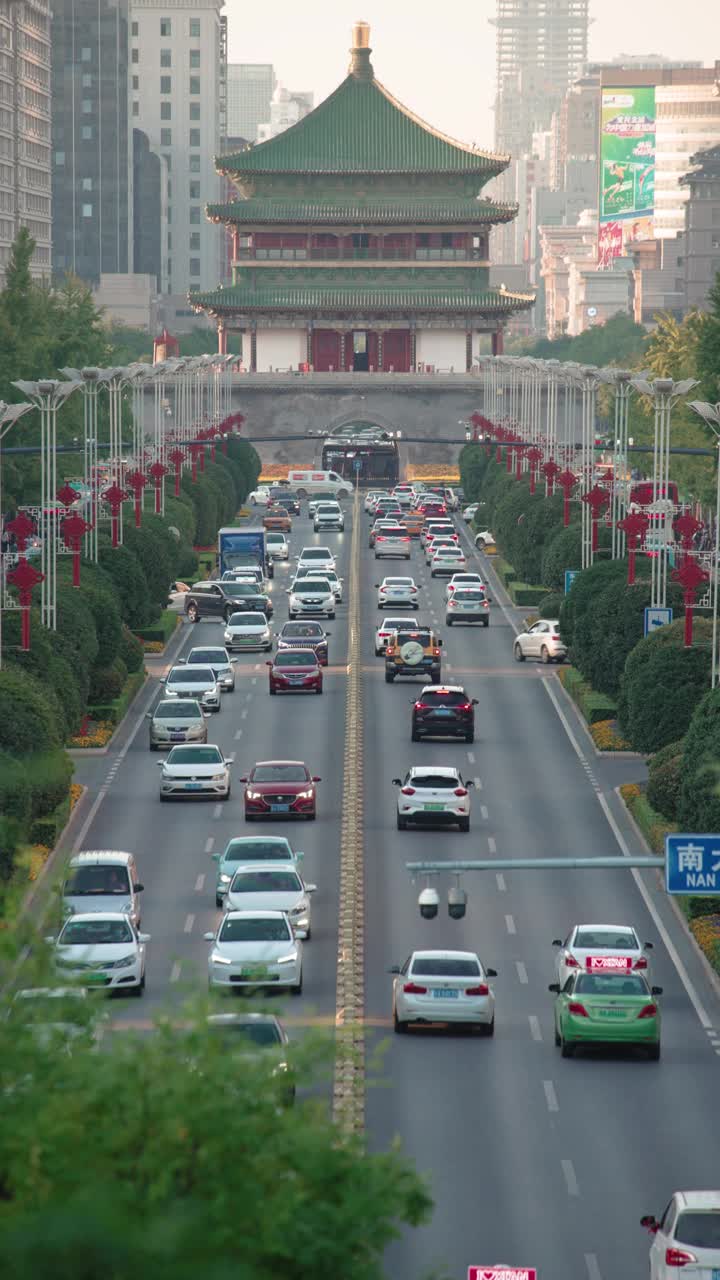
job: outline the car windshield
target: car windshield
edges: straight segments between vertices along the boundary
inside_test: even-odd
[[[574,946],[580,949],[605,950],[632,950],[638,948],[638,940],[632,931],[619,930],[603,932],[577,929]]]
[[[229,617],[228,626],[232,628],[241,628],[264,629],[267,625],[264,618],[259,618],[256,613],[234,613]]]
[[[454,691],[437,692],[430,690],[422,694],[422,699],[423,703],[429,706],[436,706],[453,707],[467,704],[469,698],[463,692]]]
[[[278,861],[288,862],[293,860],[293,853],[289,844],[285,839],[279,838],[268,840],[243,838],[229,843],[223,855],[223,862]]]
[[[238,583],[228,584],[226,591],[226,595],[230,598],[239,598],[253,596],[258,594],[257,582],[248,582],[244,583]]]
[[[275,1047],[282,1044],[282,1039],[277,1025],[271,1022],[263,1022],[241,1021],[229,1023],[223,1022],[216,1023],[208,1021],[208,1029],[212,1036],[220,1040],[224,1046],[229,1049],[238,1048],[238,1041],[247,1041],[254,1046],[262,1048]]]
[[[234,878],[231,885],[231,893],[289,893],[302,891],[302,884],[296,872],[290,871],[273,870],[271,871],[255,871],[238,873]]]
[[[303,550],[301,557],[302,559],[307,561],[314,560],[323,560],[331,558],[331,554],[328,548],[311,548]]]
[[[292,941],[292,935],[288,922],[283,919],[253,918],[241,919],[228,916],[223,923],[218,938],[219,942]]]
[[[310,650],[284,650],[276,654],[274,664],[277,667],[291,667],[314,666],[318,665],[315,653]]]
[[[281,638],[324,638],[324,632],[319,623],[302,623],[294,622],[285,625],[281,633]]]
[[[327,579],[322,579],[306,578],[295,584],[294,590],[296,594],[328,594],[330,591],[330,585]]]
[[[208,664],[212,666],[228,665],[228,656],[226,651],[221,648],[214,648],[210,649],[196,649],[192,650],[188,658],[188,663],[197,663]]]
[[[154,719],[198,719],[203,717],[198,703],[194,701],[171,700],[161,702],[154,710]]]
[[[381,625],[381,630],[394,630],[406,623],[404,618],[393,618],[389,617],[384,619]]]
[[[410,785],[416,788],[449,789],[453,789],[458,787],[462,784],[457,777],[445,775],[427,773],[429,774],[414,775],[408,780]]]
[[[648,994],[648,988],[642,976],[624,974],[620,976],[596,974],[581,974],[577,979],[574,990],[578,994],[614,997],[619,995],[644,996]]]
[[[168,683],[210,685],[214,683],[214,674],[211,668],[206,667],[202,668],[181,667],[173,669],[168,677]]]
[[[438,957],[420,957],[413,960],[412,971],[413,976],[473,977],[479,976],[481,971],[478,961],[472,958]]]
[[[485,592],[479,589],[474,590],[470,589],[464,589],[453,593],[453,599],[460,601],[476,602],[485,600]]]
[[[674,1235],[677,1242],[686,1245],[708,1249],[720,1249],[720,1210],[683,1212],[679,1216]]]
[[[384,580],[383,586],[405,586],[414,585],[412,577],[389,577]]]
[[[251,776],[252,781],[256,783],[274,783],[279,782],[290,783],[309,781],[308,771],[304,765],[292,763],[284,764],[272,764],[258,765],[253,770]]]
[[[67,922],[60,935],[58,941],[59,945],[80,945],[93,946],[103,944],[109,944],[128,943],[134,940],[133,932],[128,922],[124,920],[100,920],[75,921],[71,920]]]
[[[277,533],[269,532],[266,537],[266,542],[269,544],[284,544],[286,541],[285,535],[281,533]]]
[[[126,866],[106,865],[81,866],[72,870],[64,886],[64,896],[84,896],[117,894],[127,896],[130,892],[128,872]]]
[[[173,748],[167,757],[166,764],[178,766],[193,765],[221,765],[225,762],[218,748],[214,746],[199,746],[197,747],[187,747]]]

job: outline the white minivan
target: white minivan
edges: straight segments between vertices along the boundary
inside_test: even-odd
[[[336,498],[343,498],[349,496],[352,488],[351,482],[345,480],[338,474],[333,471],[318,469],[289,469],[288,474],[288,481],[291,488],[297,493],[300,499],[321,491]]]

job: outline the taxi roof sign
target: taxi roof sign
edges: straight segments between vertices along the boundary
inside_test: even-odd
[[[622,972],[626,972],[632,969],[632,957],[628,956],[591,956],[586,957],[586,967],[589,972],[609,971]]]
[[[468,1267],[468,1280],[537,1280],[537,1270],[533,1267],[510,1267],[499,1265],[489,1267],[473,1266]]]

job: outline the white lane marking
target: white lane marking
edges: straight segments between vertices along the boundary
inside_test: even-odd
[[[254,664],[254,668],[252,668],[256,671],[259,671],[260,669],[260,664],[258,663],[256,664]]]
[[[541,1042],[543,1038],[539,1020],[536,1015],[528,1015],[531,1036],[534,1041]]]
[[[181,968],[179,961],[175,961],[171,967],[170,976],[170,982],[173,983],[177,982],[180,976]]]
[[[227,763],[231,764],[235,764],[235,752],[233,752],[228,754],[225,758]]]
[[[602,1277],[596,1254],[585,1254],[584,1259],[588,1275],[588,1280],[602,1280]]]
[[[186,917],[184,924],[184,931],[187,935],[192,931],[195,919],[194,914],[190,913]]]
[[[252,677],[251,680],[251,685],[256,685],[257,683],[257,677]]]
[[[516,935],[516,928],[514,920],[512,915],[506,913],[505,917],[505,921],[508,934],[512,935]]]
[[[215,837],[209,837],[206,842],[204,852],[208,855],[212,853],[215,842]]]
[[[528,982],[528,976],[526,967],[524,963],[520,961],[515,962],[519,982],[525,986]]]
[[[543,1089],[545,1094],[548,1110],[551,1112],[559,1112],[559,1106],[553,1082],[548,1080],[543,1080]]]
[[[488,836],[488,849],[490,854],[494,854],[497,852],[497,848],[496,841],[494,837]]]
[[[474,778],[475,789],[479,791],[482,790],[482,781],[477,775]]]
[[[468,762],[471,764],[475,764],[475,756],[473,752],[469,751],[468,750],[467,755]]]
[[[481,804],[480,808],[481,816],[484,820],[488,820],[488,811],[487,806]]]
[[[243,734],[243,730],[244,729],[240,728],[236,730],[234,737],[237,742],[242,736]]]
[[[205,874],[201,872],[197,877],[195,884],[195,890],[198,892],[202,892],[204,887],[205,881]]]
[[[247,717],[248,712],[247,708],[241,711],[241,715],[240,718],[242,719],[246,719]]]
[[[504,877],[502,873],[496,873],[496,878],[498,891],[502,892],[506,892],[506,885]]]
[[[223,811],[223,807],[222,802],[218,802],[215,806],[213,812],[213,819],[219,819],[222,815]]]
[[[655,906],[638,869],[631,866],[630,872],[647,910],[661,938],[702,1026],[705,1030],[713,1024]],[[595,793],[618,846],[625,857],[632,857],[631,852],[609,806],[607,799],[597,788]],[[581,763],[584,758],[582,750],[548,680],[543,677],[542,682],[556,710],[570,742]]]
[[[568,1195],[575,1197],[579,1196],[579,1188],[573,1164],[571,1160],[564,1158],[561,1162],[561,1166],[566,1183]]]

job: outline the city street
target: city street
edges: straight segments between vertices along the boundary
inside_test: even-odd
[[[621,765],[595,757],[551,668],[512,662],[512,623],[520,614],[497,603],[488,628],[444,625],[445,580],[432,581],[415,541],[411,562],[374,562],[360,507],[366,914],[367,1128],[370,1147],[383,1150],[397,1137],[429,1181],[437,1207],[430,1225],[403,1238],[388,1252],[387,1273],[394,1280],[417,1280],[432,1272],[463,1280],[469,1264],[536,1265],[542,1280],[629,1280],[647,1275],[648,1238],[638,1224],[642,1213],[661,1213],[675,1187],[713,1187],[717,1181],[720,999],[651,871],[511,871],[464,877],[469,903],[465,920],[449,920],[445,900],[451,877],[440,878],[441,909],[436,920],[421,920],[408,860],[485,857],[585,856],[644,852],[612,791],[621,777],[633,778],[633,761]],[[207,947],[201,936],[216,924],[214,853],[233,836],[258,834],[260,826],[243,822],[240,777],[257,759],[300,758],[321,778],[316,822],[277,821],[262,829],[287,836],[304,853],[303,875],[317,884],[301,999],[281,1002],[291,1036],[301,1035],[303,1024],[334,1024],[348,628],[346,601],[326,628],[332,635],[323,696],[268,697],[265,655],[240,655],[235,688],[209,723],[210,739],[234,757],[231,801],[159,804],[159,760],[148,748],[144,719],[123,755],[137,712],[106,758],[80,761],[77,777],[93,785],[71,837],[76,834],[100,783],[107,787],[79,847],[132,850],[143,880],[143,928],[149,931],[147,993],[142,1001],[112,1001],[114,1026],[144,1025],[194,991],[205,991]],[[573,923],[593,921],[632,925],[654,948],[652,981],[664,987],[662,1060],[648,1063],[641,1053],[586,1051],[566,1062],[553,1043],[554,937],[565,937]],[[421,683],[400,679],[388,686],[372,643],[379,612],[373,583],[394,572],[413,575],[422,592],[418,618],[437,626],[443,638],[443,680],[463,685],[477,701],[474,744],[410,740],[410,709]],[[392,1034],[390,965],[401,964],[415,947],[477,949],[484,964],[495,968],[496,1035],[487,1039],[432,1028]],[[474,782],[471,830],[396,830],[394,777],[421,763],[455,765]],[[333,547],[348,590],[353,521],[349,509],[345,534],[314,535],[305,515],[293,521],[291,557],[311,542]],[[222,625],[205,621],[184,629],[183,647],[222,643]],[[284,593],[290,570],[278,565],[273,585],[276,631],[287,617]],[[491,562],[471,553],[467,568],[489,571]]]

